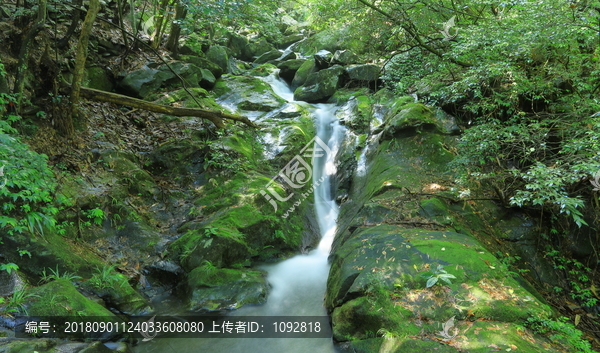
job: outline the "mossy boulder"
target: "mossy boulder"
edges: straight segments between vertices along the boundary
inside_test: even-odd
[[[299,42],[300,40],[304,39],[304,35],[300,34],[291,34],[286,36],[285,36],[277,40],[277,44],[278,48],[283,49],[284,49],[295,43]]]
[[[341,123],[350,128],[357,133],[361,134],[368,133],[370,129],[370,125],[372,118],[372,109],[370,97],[366,95],[360,95],[356,96],[353,96],[335,113]]]
[[[332,64],[346,65],[357,64],[361,61],[360,60],[356,54],[349,50],[337,50],[334,54],[332,60],[331,59]]]
[[[309,102],[319,102],[327,99],[332,96],[341,85],[343,81],[342,74],[344,73],[344,69],[340,66],[335,66],[333,67],[315,72],[309,75],[304,85],[297,88],[294,92],[294,99]]]
[[[332,314],[334,337],[339,340],[368,338],[368,333],[384,329],[399,335],[417,335],[420,331],[419,320],[430,322],[444,322],[453,317],[459,320],[486,320],[498,322],[502,325],[510,323],[523,324],[530,316],[550,318],[553,314],[551,308],[521,286],[501,263],[475,240],[465,235],[452,232],[409,229],[391,225],[382,225],[358,230],[334,252],[325,305]],[[448,283],[442,282],[426,289],[427,279],[434,274],[439,265],[455,277]],[[518,326],[509,326],[513,331]],[[462,298],[460,302],[456,302],[456,298]],[[520,336],[514,333],[515,339]]]
[[[147,167],[153,174],[167,176],[174,181],[186,185],[192,184],[199,186],[206,183],[205,165],[207,149],[203,143],[197,142],[190,140],[178,140],[165,143],[150,153],[149,158],[150,163]]]
[[[181,61],[193,64],[199,68],[209,70],[217,80],[225,71],[218,65],[207,59],[203,57],[192,55],[181,55],[180,57]]]
[[[248,39],[244,36],[235,33],[229,32],[227,34],[228,43],[227,41],[227,47],[230,49],[233,56],[238,59],[246,61],[250,61],[253,55],[249,47],[249,43]]]
[[[118,88],[124,93],[135,97],[144,98],[157,91],[161,88],[168,88],[177,85],[181,85],[181,78],[183,78],[189,87],[198,87],[201,83],[206,86],[214,85],[215,77],[211,74],[209,70],[203,69],[193,64],[178,61],[154,68],[146,67],[132,72],[125,76],[119,83]]]
[[[91,278],[83,283],[82,286],[85,290],[103,299],[109,307],[111,307],[126,315],[146,315],[151,313],[152,309],[147,300],[136,291],[129,283],[127,277],[120,273],[116,272],[110,267],[105,267],[97,273]]]
[[[254,41],[249,42],[248,48],[252,56],[258,57],[262,55],[267,52],[271,51],[275,49],[272,44],[269,43],[266,39],[262,38],[259,39]]]
[[[307,60],[301,64],[301,65],[297,70],[293,78],[291,86],[293,89],[298,87],[304,84],[308,78],[310,74],[311,74],[317,71],[316,65],[314,59],[310,59],[312,60]]]
[[[262,64],[273,61],[281,57],[282,53],[279,49],[273,49],[269,51],[262,54],[256,59],[254,61],[255,64]]]
[[[333,55],[330,51],[326,50],[321,50],[319,51],[313,55],[317,69],[320,70],[327,68],[331,65],[331,61],[333,57]]]
[[[263,77],[268,76],[276,72],[278,68],[274,65],[270,63],[266,63],[256,67],[251,70],[250,69],[249,75],[254,76],[258,76]]]
[[[353,83],[359,85],[363,85],[367,86],[369,85],[374,86],[379,79],[381,69],[379,66],[372,64],[365,64],[361,65],[350,65],[345,68],[349,80]]]
[[[268,291],[268,285],[265,278],[265,274],[261,271],[247,270],[225,269],[217,268],[209,263],[205,263],[204,265],[196,268],[188,274],[187,282],[187,287],[189,295],[189,309],[193,311],[215,311],[227,309],[236,309],[244,305],[251,304],[260,304],[265,302]]]
[[[229,72],[229,58],[226,47],[218,45],[212,45],[206,53],[206,58],[210,61],[219,66],[224,73]]]
[[[272,89],[266,82],[254,77],[224,75],[217,83],[214,89],[214,93],[218,97],[218,101],[223,104],[231,104],[242,110],[257,111],[267,112],[278,108],[286,102],[274,93]]]
[[[84,296],[66,279],[59,279],[37,287],[28,290],[27,294],[31,295],[27,300],[25,306],[29,315],[34,316],[78,316],[82,317],[89,316],[99,316],[104,317],[110,320],[119,321],[115,314],[96,302],[89,299]]]
[[[114,87],[114,78],[109,71],[99,66],[94,66],[90,67],[87,67],[84,72],[83,82],[83,86],[104,91],[111,92]]]
[[[303,63],[307,61],[306,59],[292,59],[294,60],[289,60],[281,62],[276,66],[280,69],[279,76],[285,80],[289,82],[293,79],[296,73]]]
[[[411,133],[420,128],[425,129],[435,129],[437,126],[437,121],[435,118],[434,112],[428,107],[420,103],[410,103],[403,106],[402,110],[393,115],[389,115],[384,121],[383,134],[381,138],[388,139],[399,133]]]

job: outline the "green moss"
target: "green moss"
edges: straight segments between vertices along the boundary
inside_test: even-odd
[[[259,76],[264,77],[269,75],[274,72],[277,68],[276,66],[270,63],[266,63],[256,67],[251,70],[250,69],[249,75],[254,76]]]
[[[39,287],[33,288],[27,292],[35,296],[28,305],[28,314],[32,316],[101,316],[111,319],[117,320],[116,316],[108,310],[97,303],[88,299],[78,292],[70,282],[64,279],[60,279]]]
[[[82,287],[102,298],[110,305],[118,309],[119,311],[129,315],[143,315],[149,313],[151,309],[147,301],[130,285],[126,276],[120,273],[115,272],[112,267],[105,267],[97,272],[92,278],[82,284]]]

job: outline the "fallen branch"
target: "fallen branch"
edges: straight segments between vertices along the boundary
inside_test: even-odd
[[[225,126],[223,119],[227,119],[242,122],[251,127],[257,128],[258,126],[251,121],[246,117],[212,110],[188,108],[184,108],[168,106],[158,104],[131,97],[99,90],[83,87],[81,87],[81,96],[90,100],[113,103],[154,112],[176,116],[191,116],[198,117],[209,120],[218,128],[224,128]]]

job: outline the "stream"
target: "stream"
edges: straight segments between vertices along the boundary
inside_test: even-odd
[[[315,143],[312,165],[313,171],[313,183],[318,185],[314,191],[314,200],[315,212],[321,234],[321,240],[317,248],[306,254],[298,255],[275,264],[266,264],[258,267],[268,273],[267,280],[271,287],[266,303],[259,306],[246,306],[232,312],[236,316],[327,316],[323,303],[329,271],[328,257],[336,230],[338,210],[331,182],[336,173],[335,157],[345,133],[345,128],[340,125],[335,115],[337,107],[333,104],[311,104],[316,126],[316,136],[328,146],[329,152]],[[331,338],[305,338],[301,339],[279,338],[236,338],[180,339],[158,338],[145,342],[136,347],[135,352],[221,352],[268,353],[275,352],[298,353],[332,353],[337,351]],[[271,76],[265,79],[273,88],[276,94],[289,102],[293,102],[293,93],[285,82],[277,77]],[[323,182],[318,182],[323,176]]]

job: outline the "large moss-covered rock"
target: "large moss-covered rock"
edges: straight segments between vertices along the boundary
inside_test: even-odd
[[[334,54],[332,60],[332,64],[346,65],[357,64],[360,62],[358,56],[351,51],[349,50],[337,50]]]
[[[210,61],[219,66],[224,73],[229,72],[229,58],[226,47],[218,45],[212,45],[206,53],[206,58]]]
[[[83,288],[104,300],[107,305],[117,310],[121,313],[128,315],[146,315],[151,313],[152,309],[147,300],[131,287],[127,279],[123,274],[115,272],[112,267],[105,267],[100,270],[91,278],[82,284]]]
[[[277,44],[280,49],[284,49],[297,42],[303,39],[305,37],[301,34],[291,34],[280,39]]]
[[[212,73],[214,77],[218,79],[222,75],[224,71],[220,66],[207,59],[203,57],[191,55],[181,55],[180,58],[182,61],[187,62],[193,64],[202,69],[208,70]]]
[[[67,279],[59,279],[44,285],[30,289],[27,293],[32,295],[27,298],[25,306],[29,315],[34,316],[101,316],[118,321],[117,317],[110,311],[94,301],[87,298],[77,291],[77,290]]]
[[[353,65],[346,67],[346,71],[348,75],[349,80],[357,83],[365,85],[372,84],[376,83],[379,79],[381,69],[379,66],[371,64],[366,64],[362,65]]]
[[[309,75],[303,86],[297,88],[294,92],[294,99],[309,102],[317,102],[325,100],[333,95],[341,85],[343,80],[342,76],[344,69],[340,66],[336,66],[316,72]]]
[[[398,133],[405,132],[409,133],[419,128],[428,129],[433,129],[437,127],[437,121],[432,110],[424,105],[419,103],[411,103],[403,106],[402,109],[395,114],[391,114],[384,120],[383,133],[382,137],[385,139],[389,139]]]
[[[114,87],[114,77],[105,69],[99,66],[93,66],[85,69],[84,73],[83,82],[83,86],[104,91],[110,92]]]
[[[180,77],[184,79],[188,87],[198,87],[201,83],[206,86],[210,86],[214,85],[215,77],[207,70],[201,69],[193,64],[182,62],[173,62],[168,65],[162,65],[156,68],[145,68],[134,71],[125,76],[119,84],[119,89],[129,95],[142,98],[145,98],[162,88],[181,84]]]
[[[276,48],[274,48],[270,43],[268,43],[266,39],[262,38],[261,39],[254,41],[250,42],[248,46],[248,48],[252,56],[258,57],[262,55],[267,52],[271,51]]]
[[[220,269],[209,263],[205,263],[204,265],[196,268],[188,274],[187,282],[187,287],[189,295],[189,308],[193,311],[215,311],[227,309],[235,309],[248,304],[260,304],[265,302],[268,290],[268,285],[266,281],[264,273],[258,271],[248,270]]]
[[[270,86],[265,82],[257,78],[245,76],[236,76],[224,75],[217,83],[214,89],[215,94],[220,102],[227,104],[234,104],[238,109],[254,111],[260,111],[267,112],[279,107],[286,102],[275,94]]]
[[[417,229],[407,229],[390,225],[382,225],[357,231],[334,253],[327,294],[326,305],[332,313],[334,336],[337,340],[347,340],[352,337],[362,339],[368,338],[368,331],[376,332],[382,328],[400,335],[417,335],[420,331],[417,320],[432,322],[444,322],[453,317],[457,320],[474,320],[483,319],[502,323],[524,323],[529,316],[551,318],[552,310],[521,286],[496,259],[475,240],[463,234]],[[441,268],[454,276],[449,284],[439,280],[443,287],[436,285],[426,289],[426,281]],[[524,340],[514,332],[512,344],[521,345]]]
[[[292,60],[288,60],[281,63],[276,66],[280,69],[279,76],[289,82],[293,79],[295,75],[298,70],[307,59],[294,59]]]
[[[229,32],[227,33],[228,42],[227,46],[231,51],[233,56],[238,59],[246,61],[250,61],[253,55],[249,47],[249,43],[248,39],[244,36]]]
[[[277,49],[273,49],[269,51],[264,53],[257,58],[254,62],[256,64],[263,64],[277,59],[282,56],[282,52]]]
[[[316,66],[314,59],[308,60],[302,63],[300,67],[297,70],[293,78],[291,86],[293,89],[298,87],[304,84],[308,78],[310,74],[311,74],[317,71]]]
[[[319,51],[313,55],[317,69],[320,70],[324,69],[330,66],[333,55],[330,51],[326,50],[321,50]]]

